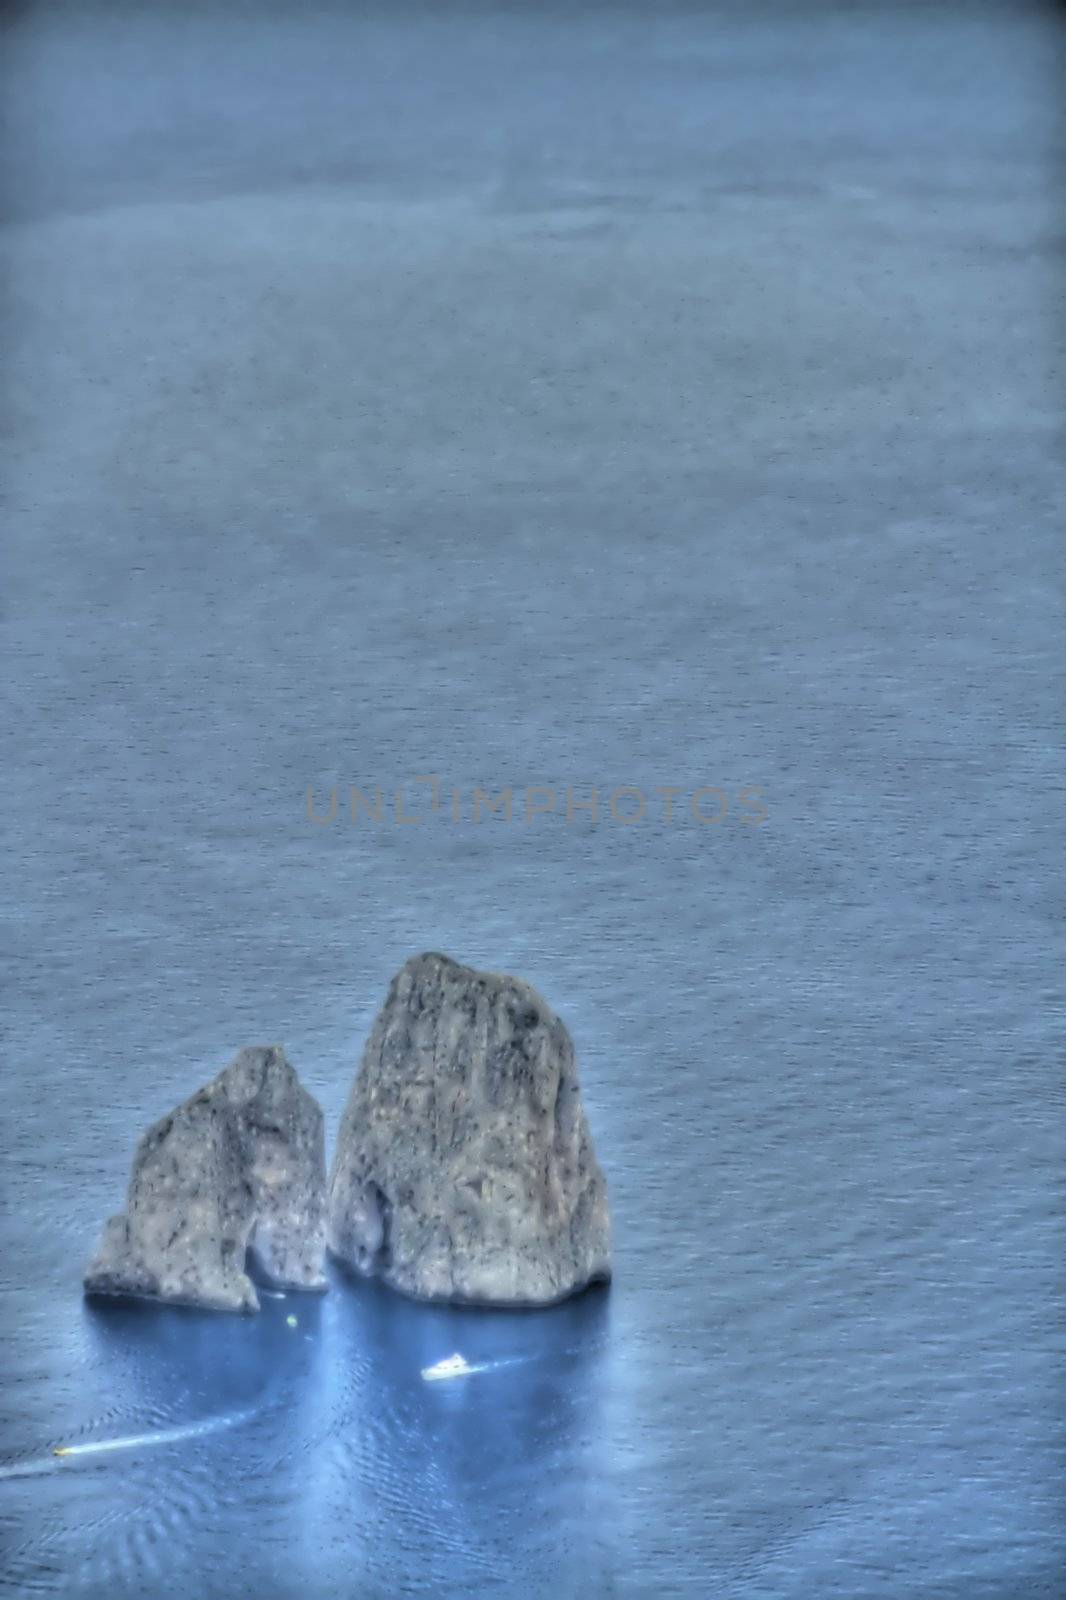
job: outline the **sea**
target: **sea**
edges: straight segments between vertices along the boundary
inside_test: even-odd
[[[4,14],[3,588],[4,1060],[0,1089],[0,1593],[10,1596],[510,1600],[1054,1600],[1066,1593],[1063,1260],[1063,273],[1062,11],[1024,3],[288,3],[24,4]],[[373,1018],[399,965],[422,949],[528,979],[569,1026],[614,1220],[614,1281],[544,1312],[423,1306],[333,1268],[327,1295],[270,1298],[249,1318],[83,1298],[81,1277],[106,1216],[120,1210],[138,1135],[249,1044],[280,1043],[324,1109],[330,1145]],[[477,1371],[431,1384],[421,1370],[457,1352]]]

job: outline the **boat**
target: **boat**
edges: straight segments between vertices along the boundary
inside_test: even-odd
[[[469,1374],[476,1369],[469,1366],[463,1357],[457,1353],[440,1361],[433,1365],[422,1369],[421,1374],[422,1378],[427,1381],[435,1381]]]

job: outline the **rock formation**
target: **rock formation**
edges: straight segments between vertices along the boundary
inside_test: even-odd
[[[610,1231],[604,1178],[595,1156],[580,1096],[571,1039],[564,1025],[532,988],[516,978],[475,971],[437,953],[410,959],[394,979],[374,1025],[343,1118],[329,1186],[328,1245],[344,1263],[419,1298],[503,1305],[546,1305],[610,1275]]]
[[[323,1117],[317,1102],[303,1088],[280,1046],[243,1048],[224,1072],[144,1133],[133,1158],[126,1213],[110,1218],[84,1280],[87,1293],[140,1296],[222,1310],[258,1310],[258,1296],[245,1270],[247,1251],[264,1278],[282,1288],[324,1290],[325,1172]]]

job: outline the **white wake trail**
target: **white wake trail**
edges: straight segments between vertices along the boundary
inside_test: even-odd
[[[255,1410],[243,1410],[151,1432],[72,1444],[57,1447],[47,1456],[0,1467],[0,1478],[6,1479],[37,1475],[59,1469],[64,1461],[127,1450],[140,1450],[177,1443],[209,1435],[250,1420],[257,1414]]]

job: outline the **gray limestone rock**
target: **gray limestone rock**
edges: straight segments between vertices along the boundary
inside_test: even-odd
[[[145,1132],[133,1157],[126,1212],[109,1220],[84,1280],[87,1293],[139,1296],[221,1310],[258,1310],[258,1296],[245,1270],[247,1251],[264,1278],[282,1288],[325,1290],[325,1167],[323,1117],[316,1100],[303,1088],[280,1046],[243,1048],[225,1071]]]
[[[610,1230],[605,1181],[596,1158],[581,1100],[571,1039],[565,1026],[533,988],[513,977],[475,971],[436,953],[411,958],[396,976],[372,1030],[343,1118],[329,1184],[328,1248],[342,1262],[417,1298],[501,1305],[548,1305],[610,1275]]]

